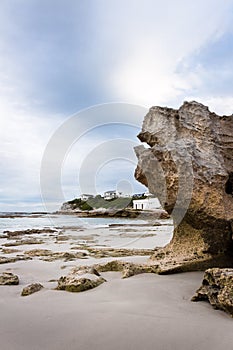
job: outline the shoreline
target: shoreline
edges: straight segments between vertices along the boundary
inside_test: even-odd
[[[78,217],[96,217],[103,218],[107,217],[114,218],[130,218],[134,219],[138,218],[143,219],[166,219],[170,218],[170,217],[167,212],[161,209],[149,210],[139,210],[124,208],[126,209],[110,209],[112,210],[104,209],[98,209],[89,211],[71,210],[63,211],[61,210],[54,213],[54,214],[63,215],[74,215]]]
[[[53,212],[10,212],[0,213],[0,218],[33,217],[37,218],[37,217],[53,215],[70,215],[79,217],[102,218],[129,218],[136,219],[140,217],[140,219],[166,219],[170,218],[166,211],[158,209],[152,210],[139,210],[124,208],[126,209],[110,209],[112,210],[104,209],[99,209],[88,211],[89,210],[84,211],[80,210],[60,210]]]

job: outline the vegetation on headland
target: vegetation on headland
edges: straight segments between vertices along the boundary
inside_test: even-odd
[[[135,196],[129,197],[120,197],[108,200],[105,199],[99,195],[96,196],[92,198],[91,198],[86,201],[84,201],[80,198],[76,198],[72,200],[67,202],[67,203],[71,208],[72,210],[76,210],[78,209],[83,211],[103,208],[106,209],[117,209],[132,208],[133,206],[133,200],[136,199],[144,199],[147,197],[143,195],[139,197],[133,197]]]

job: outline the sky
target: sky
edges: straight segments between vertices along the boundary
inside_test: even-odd
[[[58,209],[62,201],[71,199],[89,190],[94,193],[101,193],[106,190],[118,188],[128,192],[143,192],[145,188],[134,180],[133,174],[137,162],[132,149],[139,142],[136,137],[148,108],[154,105],[167,106],[177,108],[186,100],[196,100],[209,106],[210,110],[222,114],[233,114],[233,27],[233,0],[84,0],[0,0],[0,143],[0,211],[30,211]]]

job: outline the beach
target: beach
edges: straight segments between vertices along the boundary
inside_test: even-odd
[[[0,143],[0,350],[233,350],[233,51],[233,0],[222,1],[96,0],[85,1],[1,0],[0,5],[0,77]]]
[[[209,304],[204,302],[194,303],[190,301],[196,290],[200,286],[204,272],[193,272],[171,275],[142,274],[124,279],[120,272],[102,272],[101,276],[107,281],[95,288],[81,293],[73,293],[55,290],[59,278],[63,275],[67,275],[72,268],[81,265],[89,265],[116,260],[139,263],[147,262],[149,251],[157,245],[165,245],[172,237],[172,223],[165,220],[157,223],[121,220],[94,221],[90,220],[88,225],[79,222],[74,218],[55,217],[51,225],[44,226],[46,217],[30,217],[22,219],[7,219],[12,221],[10,233],[1,233],[1,257],[20,258],[14,262],[0,263],[0,272],[11,272],[19,276],[19,285],[0,286],[1,315],[0,320],[1,350],[41,349],[45,350],[80,349],[85,350],[146,349],[168,350],[209,349],[219,350],[222,346],[230,349],[233,339],[231,318],[221,311],[213,310]],[[41,283],[44,288],[38,292],[25,297],[20,296],[22,289],[32,283]],[[36,223],[38,231],[32,231]],[[14,249],[10,252],[6,253],[6,249]],[[117,255],[113,257],[113,248]],[[134,255],[128,254],[133,250]]]
[[[182,350],[193,349],[204,350],[211,349],[218,350],[222,347],[230,349],[233,341],[232,326],[232,319],[223,312],[214,310],[208,303],[193,303],[189,300],[201,281],[203,273],[197,272],[163,276],[151,274],[144,274],[122,280],[118,272],[110,272],[103,275],[109,281],[95,289],[81,293],[70,293],[45,289],[28,297],[23,298],[19,296],[20,286],[0,288],[1,298],[1,322],[0,326],[1,338],[1,349],[6,350],[36,349],[53,350],[61,350],[66,349],[73,350],[82,349],[87,350],[132,349]],[[44,272],[40,270],[41,278]]]

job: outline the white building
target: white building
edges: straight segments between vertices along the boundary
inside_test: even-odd
[[[153,195],[147,190],[144,194],[144,196],[149,197],[153,197]]]
[[[103,196],[105,200],[109,200],[117,198],[131,198],[131,195],[129,194],[125,194],[125,193],[114,190],[110,190],[112,191],[108,191],[104,192],[104,196]]]
[[[133,196],[130,194],[125,193],[121,192],[118,192],[117,190],[117,197],[122,198],[130,198]]]
[[[133,200],[133,209],[140,210],[148,210],[161,209],[161,205],[158,199],[159,198],[154,198],[148,197],[145,199]]]
[[[118,197],[117,192],[118,191],[112,190],[110,191],[108,191],[104,192],[104,199],[106,200],[110,200]]]
[[[86,201],[94,197],[93,195],[89,194],[82,194],[80,197],[82,201]]]

